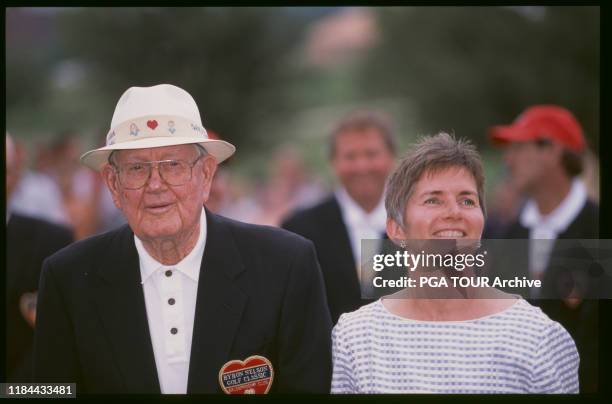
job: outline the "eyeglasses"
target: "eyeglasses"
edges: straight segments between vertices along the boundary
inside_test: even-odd
[[[155,164],[158,168],[159,175],[168,185],[177,186],[183,185],[191,180],[193,166],[199,161],[202,156],[199,156],[196,160],[191,163],[181,160],[168,160],[141,162],[127,163],[118,166],[114,166],[119,176],[119,180],[122,186],[126,189],[134,190],[142,188],[150,179],[152,167]]]

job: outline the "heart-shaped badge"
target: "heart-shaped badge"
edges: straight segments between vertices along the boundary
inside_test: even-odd
[[[147,122],[147,126],[153,130],[158,126],[158,124],[156,120],[150,120],[148,121]]]
[[[239,360],[232,360],[224,364],[219,372],[219,382],[222,389],[226,394],[267,394],[271,387],[274,374],[271,362],[265,357],[259,355],[255,355],[249,357],[243,361]]]

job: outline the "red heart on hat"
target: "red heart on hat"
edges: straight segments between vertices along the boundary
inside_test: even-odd
[[[154,130],[158,125],[157,121],[155,120],[151,120],[147,121],[147,126],[152,129]]]
[[[219,382],[222,389],[226,394],[266,394],[270,390],[272,383],[274,374],[271,362],[265,357],[258,355],[247,357],[244,361],[238,360],[232,360],[224,364],[219,373]]]

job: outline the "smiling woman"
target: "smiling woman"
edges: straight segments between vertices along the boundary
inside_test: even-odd
[[[332,392],[339,393],[578,393],[578,354],[573,340],[562,326],[519,297],[494,290],[478,300],[469,291],[464,294],[470,298],[437,299],[427,294],[415,294],[408,290],[378,300],[354,312],[342,315],[333,332],[333,369]],[[390,178],[385,202],[387,210],[387,233],[394,242],[404,246],[407,240],[448,239],[480,240],[484,225],[484,176],[480,158],[475,148],[468,142],[441,133],[424,139],[410,150]],[[420,267],[410,277],[420,274]]]

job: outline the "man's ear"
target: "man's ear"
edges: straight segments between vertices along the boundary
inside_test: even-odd
[[[404,240],[407,238],[403,228],[393,219],[388,217],[386,221],[386,231],[389,238],[395,242],[400,240]]]
[[[208,200],[212,184],[213,178],[218,166],[216,159],[212,155],[208,155],[202,159],[202,172],[204,184],[204,197],[203,204]]]
[[[114,203],[117,208],[121,210],[120,196],[119,179],[117,173],[114,168],[110,164],[106,164],[103,168],[101,174],[111,194]]]

